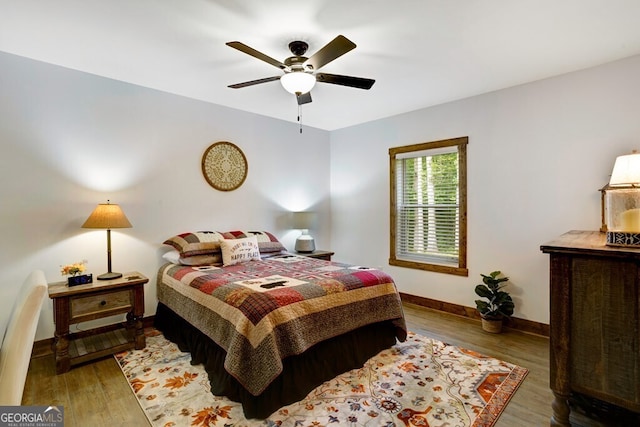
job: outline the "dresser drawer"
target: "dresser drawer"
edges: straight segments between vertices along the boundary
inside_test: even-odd
[[[70,303],[70,322],[72,323],[90,320],[94,319],[122,313],[126,313],[132,310],[134,300],[132,289],[126,289],[124,290],[85,296],[72,297]]]

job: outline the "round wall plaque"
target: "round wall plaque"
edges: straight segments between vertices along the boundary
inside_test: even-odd
[[[236,189],[242,185],[246,178],[248,170],[248,166],[246,158],[244,154],[239,147],[229,142],[221,141],[213,144],[207,148],[202,158],[202,171],[205,178],[210,185],[214,188],[221,191],[231,191]]]

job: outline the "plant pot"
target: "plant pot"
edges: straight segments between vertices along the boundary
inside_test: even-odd
[[[482,327],[484,331],[491,333],[501,333],[503,324],[503,320],[501,317],[500,319],[486,318],[482,317]]]

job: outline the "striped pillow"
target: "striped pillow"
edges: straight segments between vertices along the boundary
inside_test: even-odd
[[[201,231],[197,232],[192,232],[184,233],[171,237],[162,243],[172,246],[180,253],[180,257],[183,258],[199,255],[212,254],[220,251],[220,241],[224,238],[222,234],[214,231]]]

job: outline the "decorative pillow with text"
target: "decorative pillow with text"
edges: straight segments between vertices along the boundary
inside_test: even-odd
[[[257,239],[254,235],[246,238],[224,239],[220,241],[220,246],[222,253],[223,266],[229,266],[253,260],[260,260],[260,251],[258,245]]]

